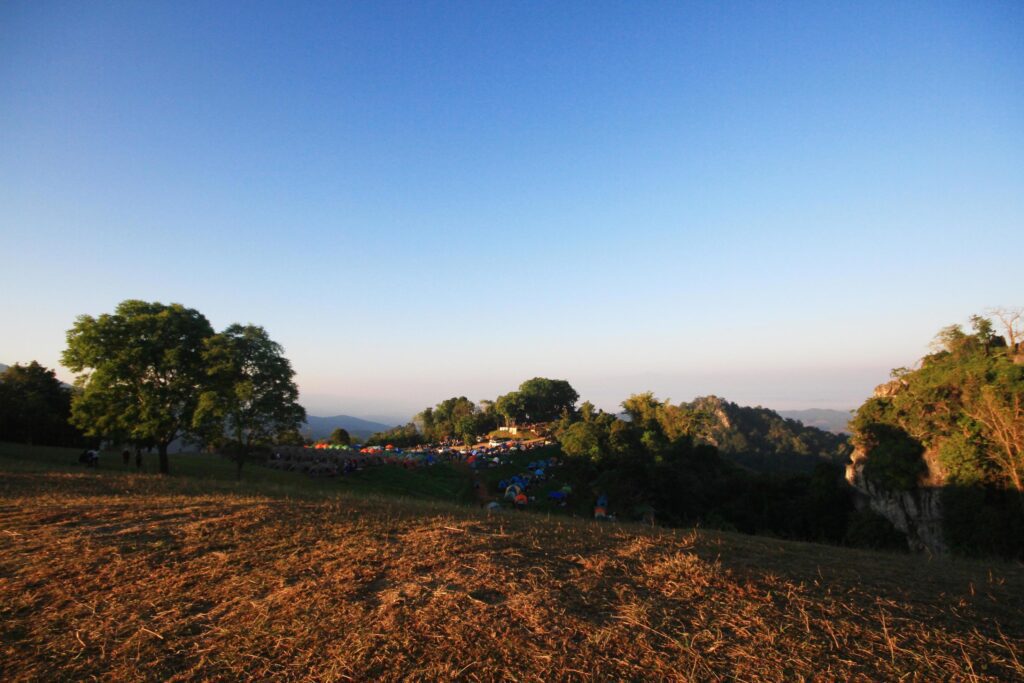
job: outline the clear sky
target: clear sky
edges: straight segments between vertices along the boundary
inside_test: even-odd
[[[285,347],[310,412],[402,417],[451,395],[491,398],[536,375],[568,379],[583,396],[610,410],[631,393],[649,389],[678,401],[709,393],[776,408],[855,407],[892,367],[913,363],[939,328],[994,305],[1024,305],[1024,2],[599,3],[393,2],[7,2],[0,13],[0,362],[58,363],[66,332],[78,314],[109,312],[126,297],[182,303],[204,312],[218,329],[235,322],[262,324]]]

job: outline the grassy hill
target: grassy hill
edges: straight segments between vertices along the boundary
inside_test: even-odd
[[[698,530],[665,530],[517,513],[486,514],[470,507],[375,494],[382,482],[320,481],[254,467],[241,485],[220,474],[216,459],[178,455],[171,464],[180,474],[166,478],[124,471],[107,459],[98,472],[69,465],[66,451],[5,446],[0,447],[0,650],[5,680],[106,679],[443,679],[588,680],[693,678],[701,680],[857,679],[1005,680],[1024,677],[1024,570],[1015,564],[931,560]],[[428,499],[459,488],[461,471],[413,472],[390,468],[385,483],[399,471],[417,479],[412,493]],[[438,477],[438,489],[426,494],[420,477]]]

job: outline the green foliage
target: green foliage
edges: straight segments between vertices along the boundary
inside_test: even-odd
[[[954,433],[940,443],[938,450],[938,460],[946,474],[947,482],[954,485],[967,486],[984,485],[992,481],[996,474],[990,462],[985,458],[985,447],[983,441],[976,435],[969,436],[962,433]]]
[[[239,477],[244,463],[257,448],[269,446],[282,436],[297,430],[306,417],[305,411],[298,403],[298,390],[293,380],[294,373],[280,346],[271,340],[262,327],[236,324],[205,340],[203,356],[207,378],[206,389],[201,394],[193,416],[192,427],[237,463]]]
[[[423,435],[420,433],[415,424],[410,423],[403,426],[398,426],[391,429],[373,434],[367,439],[366,444],[371,445],[385,446],[389,444],[402,448],[414,446],[424,442]]]
[[[282,445],[299,446],[305,445],[309,443],[298,428],[295,429],[286,430],[277,435],[276,444]]]
[[[559,419],[564,412],[572,413],[579,398],[578,394],[566,380],[555,380],[538,377],[523,382],[517,391],[499,397],[495,403],[496,411],[505,418],[508,424],[516,424],[520,422],[549,422]]]
[[[958,325],[949,326],[940,331],[933,346],[934,352],[924,357],[918,370],[904,372],[860,408],[851,424],[856,435],[869,435],[876,424],[901,430],[935,453],[953,483],[989,483],[1021,490],[1024,474],[1024,365],[1016,364],[1005,351],[1006,341],[995,335],[988,319],[972,316],[973,333],[967,333]],[[868,447],[869,459],[876,456]]]
[[[865,453],[864,477],[891,489],[910,490],[927,477],[930,485],[942,485],[943,524],[947,542],[955,552],[970,554],[996,553],[1016,557],[1024,556],[1024,536],[1016,526],[1022,510],[1020,499],[1024,483],[1024,365],[1015,362],[1006,340],[995,334],[992,324],[986,318],[972,316],[970,333],[957,324],[943,328],[917,369],[894,372],[895,380],[877,389],[876,396],[863,403],[851,423],[855,440]]]
[[[73,400],[72,420],[86,435],[155,443],[159,449],[161,472],[168,471],[167,446],[177,437],[190,432],[198,398],[206,386],[207,376],[203,354],[205,341],[214,333],[207,319],[197,311],[178,304],[168,305],[130,300],[121,303],[113,314],[104,314],[96,318],[86,315],[79,317],[67,335],[67,347],[62,356],[62,363],[75,372],[85,372],[76,381],[81,391]]]
[[[922,457],[924,450],[923,446],[900,428],[882,424],[874,424],[858,435],[870,451],[871,455],[864,468],[864,475],[871,481],[888,490],[899,491],[908,491],[916,488],[921,478],[927,475],[928,469]]]
[[[497,398],[495,402],[495,411],[504,418],[506,425],[514,425],[527,420],[527,411],[525,397],[518,392],[511,392]]]
[[[572,479],[575,490],[608,494],[615,510],[654,510],[658,521],[670,524],[693,524],[801,539],[837,543],[845,542],[849,517],[854,511],[851,493],[838,466],[821,461],[811,473],[783,478],[745,471],[721,457],[713,446],[700,444],[685,431],[701,421],[701,415],[658,401],[650,394],[637,394],[623,403],[631,420],[623,420],[583,404],[576,419],[565,419],[559,423],[557,433],[566,460],[565,475]]]
[[[605,433],[597,423],[590,421],[581,421],[570,425],[558,435],[563,452],[570,457],[587,459],[598,463],[608,452],[607,439]]]
[[[27,365],[15,364],[0,374],[0,441],[22,442],[31,444],[57,446],[80,446],[86,443],[81,432],[68,423],[71,413],[71,391],[58,380],[54,372],[33,361]]]
[[[567,381],[537,377],[523,382],[520,386],[518,392],[523,398],[527,420],[534,422],[546,422],[558,419],[564,411],[572,411],[579,398],[578,394]]]
[[[432,408],[427,408],[415,416],[413,422],[419,431],[416,443],[425,442],[442,442],[458,439],[468,444],[475,441],[477,437],[491,431],[497,427],[499,415],[495,408],[495,402],[482,401],[480,408],[464,396],[446,399]]]
[[[351,437],[347,430],[339,427],[332,431],[328,439],[331,444],[338,445],[342,445],[346,446],[351,444]]]
[[[120,303],[113,314],[79,317],[67,335],[67,347],[62,356],[64,365],[80,374],[76,382],[80,390],[73,398],[71,420],[88,435],[158,449],[161,473],[168,473],[167,447],[176,437],[198,437],[223,449],[240,465],[253,450],[280,439],[294,440],[305,413],[298,403],[292,368],[280,349],[259,326],[233,325],[217,336],[203,314],[180,305],[128,300]]]
[[[650,392],[632,396],[623,403],[623,408],[641,432],[640,439],[651,449],[682,436],[688,436],[697,442],[712,445],[734,462],[759,472],[809,472],[822,462],[842,464],[848,459],[850,447],[847,437],[834,434],[787,419],[768,409],[742,407],[714,396],[699,398],[690,403],[673,404],[668,401],[660,402]]]
[[[478,406],[464,396],[453,397],[425,409],[414,417],[413,422],[420,434],[418,441],[437,443],[459,440],[467,444],[474,443],[479,437],[496,429],[502,420],[507,426],[522,422],[552,421],[557,419],[564,413],[570,414],[579,396],[566,381],[535,378],[521,384],[519,390],[500,396],[494,401],[482,400]]]

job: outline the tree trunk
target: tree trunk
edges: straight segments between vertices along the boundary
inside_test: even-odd
[[[243,465],[246,457],[244,452],[236,458],[237,470],[237,481],[241,481]]]
[[[168,449],[169,443],[165,442],[161,442],[158,446],[159,464],[159,472],[162,474],[169,474],[169,468]]]

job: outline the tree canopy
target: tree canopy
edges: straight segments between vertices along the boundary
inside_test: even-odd
[[[292,369],[280,346],[270,339],[263,327],[233,324],[218,335],[200,312],[182,305],[128,300],[118,305],[113,314],[81,315],[67,334],[67,347],[62,356],[64,365],[79,374],[70,420],[89,436],[158,447],[161,473],[169,472],[168,447],[177,438],[192,437],[217,446],[240,462],[256,447],[277,439],[293,440],[306,413],[298,404]]]
[[[943,530],[946,541],[955,552],[1024,556],[1024,444],[1024,365],[1020,350],[998,334],[989,319],[973,315],[969,331],[957,324],[941,329],[930,352],[915,369],[900,368],[893,371],[893,380],[883,385],[858,410],[851,424],[854,440],[865,457],[863,475],[875,485],[893,491],[911,491],[925,486],[942,488]],[[1017,333],[1009,326],[1006,337]]]
[[[75,372],[84,372],[75,383],[81,390],[73,402],[72,421],[88,435],[102,437],[118,436],[137,442],[152,442],[158,447],[161,473],[168,472],[167,448],[174,439],[190,432],[197,401],[207,382],[206,364],[203,355],[206,340],[213,334],[212,326],[200,312],[177,304],[167,305],[127,299],[111,314],[79,317],[67,335],[67,347],[62,356],[62,363]]]
[[[346,446],[351,444],[351,437],[348,431],[343,428],[339,427],[332,431],[328,439],[331,444]]]
[[[372,435],[367,439],[366,444],[371,445],[385,446],[389,444],[402,448],[417,445],[423,442],[423,437],[414,424],[409,423],[402,426],[398,426]]]
[[[645,442],[654,445],[662,438],[670,440],[686,435],[696,442],[715,446],[720,452],[734,462],[761,472],[811,472],[821,461],[844,465],[851,451],[848,438],[805,425],[795,420],[784,418],[774,411],[760,407],[744,407],[715,396],[699,397],[692,401],[673,404],[669,401],[659,401],[650,393],[632,395],[622,404],[631,421],[637,425]]]
[[[810,471],[801,474],[757,473],[727,461],[712,444],[700,442],[691,432],[700,424],[685,406],[658,401],[651,393],[634,395],[624,403],[629,418],[625,420],[584,403],[576,414],[559,421],[556,432],[566,460],[562,476],[572,477],[574,490],[607,495],[617,510],[635,518],[654,510],[659,520],[672,524],[701,525],[808,540],[880,547],[905,547],[905,541],[887,521],[869,512],[857,512],[839,466],[819,457]]]
[[[498,397],[495,403],[496,411],[505,418],[510,425],[520,422],[549,422],[560,418],[564,413],[573,411],[579,395],[567,381],[537,377],[521,383],[517,391]]]
[[[421,441],[434,442],[442,442],[457,438],[465,443],[473,442],[475,438],[492,430],[497,427],[497,417],[491,402],[482,401],[480,407],[464,396],[446,399],[435,406],[426,408],[414,417],[413,423],[419,432]]]
[[[205,341],[203,360],[206,365],[207,384],[196,406],[192,427],[217,444],[237,462],[240,476],[242,466],[255,447],[268,445],[299,428],[306,416],[305,410],[298,404],[298,390],[293,380],[294,373],[280,345],[272,341],[262,327],[234,324],[221,333],[212,336]]]
[[[892,440],[910,438],[921,445],[920,453],[927,451],[938,456],[949,480],[955,483],[976,482],[1010,487],[1018,491],[1024,490],[1024,366],[1004,338],[995,333],[991,321],[974,315],[970,333],[957,324],[943,328],[936,337],[932,353],[924,357],[917,370],[897,369],[892,380],[861,406],[851,424],[857,438],[870,452]],[[889,427],[885,438],[877,438],[879,424]],[[956,448],[947,442],[955,437]]]

